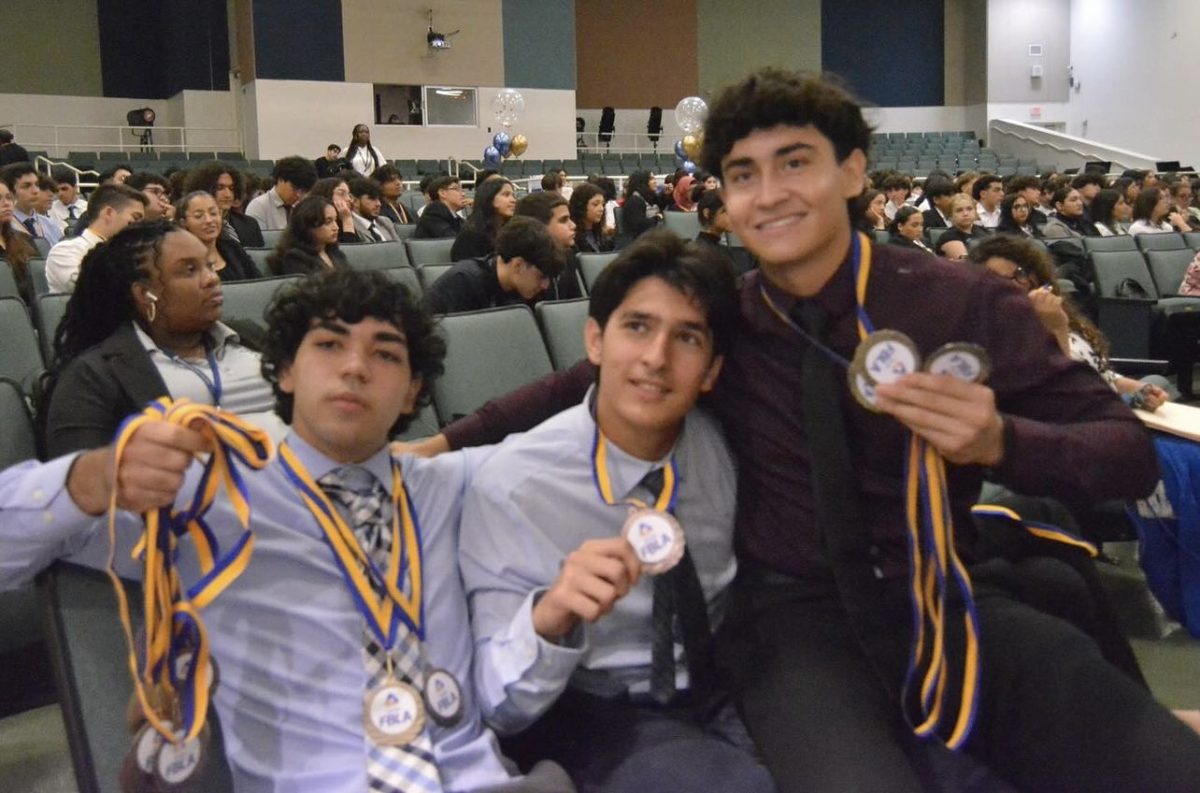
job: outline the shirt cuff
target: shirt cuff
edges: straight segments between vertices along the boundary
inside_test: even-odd
[[[3,504],[5,511],[10,510],[40,511],[44,538],[57,537],[64,540],[69,539],[82,526],[91,524],[96,518],[82,511],[71,497],[67,487],[67,481],[72,467],[82,452],[77,452],[34,467],[22,476],[14,493],[15,503]]]

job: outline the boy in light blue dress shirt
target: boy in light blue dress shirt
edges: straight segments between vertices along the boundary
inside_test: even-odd
[[[289,288],[272,303],[263,373],[274,386],[279,415],[292,426],[284,446],[264,469],[242,472],[251,509],[249,527],[255,543],[246,568],[202,612],[222,682],[214,694],[236,790],[341,793],[371,791],[467,791],[551,793],[572,789],[560,770],[543,765],[536,778],[515,778],[481,718],[470,683],[472,652],[464,594],[457,570],[457,530],[461,497],[476,463],[488,450],[427,460],[392,456],[387,439],[405,425],[441,368],[445,348],[431,321],[404,289],[376,273],[328,271]],[[418,600],[415,621],[422,632],[415,672],[403,680],[419,692],[435,672],[454,680],[462,704],[457,712],[436,710],[427,695],[424,726],[400,748],[417,754],[428,775],[385,785],[372,776],[377,744],[365,728],[364,697],[373,687],[371,667],[364,660],[367,623],[345,579],[324,524],[302,499],[295,471],[314,480],[333,502],[326,475],[364,475],[387,504],[374,523],[394,526],[393,509],[413,514],[419,551],[406,543],[400,578],[405,594]],[[103,522],[90,517],[106,511],[114,477],[113,451],[106,447],[42,464],[26,463],[0,473],[0,586],[16,586],[58,557],[102,567],[109,547]],[[196,431],[165,422],[143,424],[132,436],[115,472],[118,504],[135,512],[191,501],[198,471],[191,457],[205,446]],[[219,497],[205,518],[223,552],[235,544],[242,530],[226,498]],[[126,560],[142,526],[136,515],[120,513],[116,558]],[[185,588],[200,577],[198,555],[191,541],[181,541],[178,566]],[[393,531],[379,545],[385,554],[410,533]],[[371,522],[354,514],[354,528]]]
[[[771,791],[772,783],[723,694],[704,636],[721,618],[725,593],[736,569],[732,540],[736,482],[730,453],[714,420],[694,407],[699,396],[710,389],[722,366],[721,352],[737,312],[734,276],[724,261],[664,231],[642,236],[605,270],[594,286],[584,335],[588,356],[600,368],[599,381],[582,404],[503,444],[476,474],[464,504],[460,556],[476,640],[476,691],[486,718],[500,733],[521,733],[511,743],[513,756],[526,762],[547,757],[565,766],[581,791]],[[653,577],[622,532],[632,508],[657,503],[681,523],[687,549],[674,569]],[[674,598],[676,618],[658,618],[664,601]],[[694,597],[699,623],[685,613],[689,591]]]

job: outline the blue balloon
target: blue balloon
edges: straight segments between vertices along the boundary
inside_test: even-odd
[[[497,150],[501,157],[507,157],[511,147],[511,136],[506,132],[502,131],[496,133],[493,139],[493,147]]]
[[[499,167],[501,163],[501,155],[498,149],[494,146],[489,146],[484,151],[483,155],[484,163],[487,165],[495,167]]]
[[[689,160],[685,160],[681,166],[684,171],[688,174],[694,174],[697,169],[697,167],[695,163]]]
[[[676,157],[680,160],[686,161],[688,157],[681,139],[675,143],[674,149]]]

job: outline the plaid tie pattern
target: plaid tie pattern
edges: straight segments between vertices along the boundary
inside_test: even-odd
[[[342,515],[381,575],[387,570],[392,541],[393,504],[381,483],[366,469],[355,466],[344,466],[335,469],[317,481]],[[441,793],[442,789],[428,727],[416,739],[401,747],[377,745],[367,737],[367,764],[368,790],[379,793]],[[424,690],[424,672],[417,638],[401,621],[393,653],[393,670],[396,678],[409,681],[419,692]],[[363,659],[368,674],[367,691],[383,683],[388,675],[388,654],[369,627],[364,625]],[[385,591],[381,580],[371,576],[372,586],[378,596]],[[408,592],[411,583],[406,577],[402,588]]]

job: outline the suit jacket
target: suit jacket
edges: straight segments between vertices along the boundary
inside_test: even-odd
[[[398,202],[394,205],[391,204],[385,199],[381,201],[381,216],[387,218],[394,224],[406,225],[414,222],[410,217],[409,212],[403,205]]]
[[[427,205],[418,222],[413,235],[414,239],[443,238],[456,237],[462,229],[463,219],[451,212],[445,204],[438,200]]]
[[[370,235],[368,230],[370,223],[366,218],[354,212],[352,216],[358,242],[372,243],[378,241]],[[391,220],[381,214],[375,218],[375,225],[383,241],[395,241],[399,239]]]
[[[226,220],[236,234],[239,241],[243,247],[257,248],[266,247],[258,221],[236,210],[231,210],[228,214]]]
[[[324,270],[327,266],[319,256],[305,249],[297,247],[292,247],[281,252],[277,250],[268,260],[272,275],[280,276],[285,275],[306,275]],[[335,267],[348,268],[349,264],[344,255],[339,248],[335,247],[327,251]]]
[[[225,237],[218,237],[216,244],[218,251],[226,262],[226,266],[220,273],[221,281],[226,282],[236,280],[245,280],[261,278],[262,276],[254,262],[245,251],[242,246],[232,240]]]
[[[130,323],[126,323],[107,339],[70,362],[61,373],[51,395],[46,422],[46,446],[51,458],[75,451],[100,447],[110,443],[116,430],[125,417],[139,410],[148,402],[168,394],[165,384]]]
[[[942,218],[941,214],[935,206],[923,212],[924,222],[924,228],[948,228],[948,223]]]

